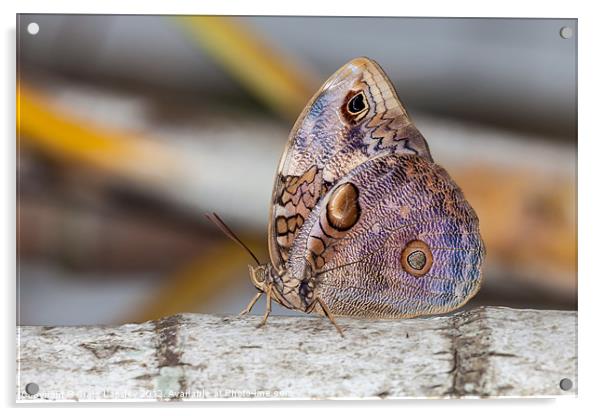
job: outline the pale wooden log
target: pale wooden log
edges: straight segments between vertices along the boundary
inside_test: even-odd
[[[111,327],[18,327],[17,400],[178,400],[244,398],[356,398],[536,396],[575,395],[577,391],[576,312],[523,310],[487,306],[446,316],[388,321],[337,319],[346,333],[342,339],[328,320],[317,317],[270,317],[267,327],[255,328],[260,318],[256,316],[243,318],[190,314],[177,315],[149,322]],[[28,383],[35,383],[40,387],[37,395],[26,394]],[[571,390],[563,391],[559,385],[565,377],[573,382]]]

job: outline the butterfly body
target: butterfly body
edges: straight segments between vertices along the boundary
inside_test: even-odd
[[[328,80],[310,101],[293,127],[275,179],[268,230],[270,263],[251,269],[252,283],[268,297],[268,312],[271,298],[289,309],[335,316],[397,318],[448,312],[464,304],[478,291],[481,281],[481,266],[485,251],[479,232],[478,218],[459,188],[443,168],[434,163],[427,142],[409,118],[392,85],[378,64],[367,58],[358,58],[345,65]]]

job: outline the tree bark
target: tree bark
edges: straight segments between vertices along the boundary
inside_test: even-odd
[[[191,314],[176,315],[158,320],[112,327],[17,327],[17,401],[46,400],[73,401],[106,400],[183,400],[249,398],[253,399],[362,398],[409,398],[414,397],[447,398],[462,397],[575,395],[577,391],[577,313],[572,311],[519,310],[499,307],[482,307],[445,316],[402,320],[380,321],[337,318],[346,335],[343,339],[327,319],[316,317],[271,317],[265,327],[255,328],[261,317],[251,316],[244,318]],[[573,386],[566,391],[560,387],[562,379],[569,379]]]

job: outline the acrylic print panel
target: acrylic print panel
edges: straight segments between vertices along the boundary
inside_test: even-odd
[[[254,399],[529,397],[577,395],[576,92],[576,19],[503,19],[47,15],[18,15],[17,36],[17,170],[18,186],[17,401],[137,401]]]

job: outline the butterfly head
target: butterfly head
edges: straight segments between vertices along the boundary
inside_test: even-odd
[[[253,285],[259,290],[263,292],[268,279],[269,279],[271,266],[269,264],[257,265],[259,266],[249,265],[250,279]]]

